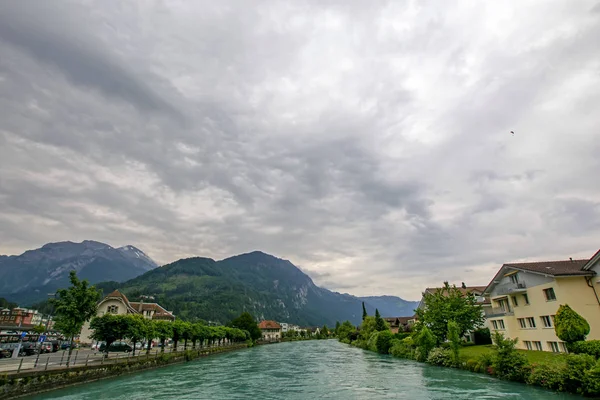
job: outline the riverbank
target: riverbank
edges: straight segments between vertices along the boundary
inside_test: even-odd
[[[249,347],[246,343],[220,347],[191,349],[183,351],[152,354],[143,354],[135,357],[107,359],[98,365],[83,365],[53,369],[45,371],[38,370],[0,374],[0,400],[9,399],[41,393],[52,390],[115,377],[174,364],[182,363],[215,354],[228,352]]]
[[[592,356],[584,354],[560,354],[538,351],[515,350],[499,352],[493,345],[465,346],[459,349],[457,362],[449,347],[440,347],[430,350],[426,358],[419,357],[419,350],[409,344],[411,340],[402,342],[396,340],[394,344],[389,349],[388,353],[397,358],[409,360],[423,364],[451,369],[457,369],[482,374],[501,380],[534,386],[556,392],[566,392],[594,398],[600,398],[600,361],[596,360]],[[378,353],[377,347],[362,346],[360,342],[351,342],[351,346]]]

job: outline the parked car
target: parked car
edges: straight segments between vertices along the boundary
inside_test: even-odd
[[[19,354],[21,356],[28,356],[32,355],[37,354],[39,350],[38,351],[37,343],[27,342],[23,343],[22,342],[21,348]]]
[[[45,341],[40,344],[40,353],[49,353],[53,352],[53,349],[54,347],[51,341]]]
[[[10,358],[12,355],[12,351],[8,349],[4,349],[0,348],[0,359],[3,358]]]
[[[100,351],[102,346],[105,346],[105,342],[97,342],[93,344],[92,343],[91,350],[95,352]]]
[[[128,352],[126,353],[133,351],[133,350],[132,346],[125,342],[113,342],[108,348],[108,352]],[[105,352],[106,350],[106,345],[104,342],[100,347],[100,351]]]
[[[71,345],[70,342],[63,342],[61,345],[61,349],[64,350],[69,349]],[[77,343],[73,343],[73,349],[77,349],[79,347]]]

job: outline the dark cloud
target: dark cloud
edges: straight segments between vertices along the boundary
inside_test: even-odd
[[[597,249],[600,194],[595,183],[599,165],[597,135],[600,83],[597,72],[600,29],[592,1],[568,6],[531,4],[523,18],[513,19],[513,4],[483,3],[469,7],[422,3],[341,1],[289,3],[262,1],[249,5],[205,1],[177,3],[152,2],[140,7],[124,2],[13,2],[0,5],[0,254],[14,254],[49,241],[94,239],[118,245],[133,243],[161,262],[196,255],[220,258],[257,249],[291,260],[326,287],[359,295],[388,294],[417,299],[423,288],[447,280],[485,285],[501,263],[513,260],[585,256]]]

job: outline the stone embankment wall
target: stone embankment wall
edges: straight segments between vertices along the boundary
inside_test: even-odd
[[[238,344],[224,347],[207,348],[168,353],[160,353],[156,355],[144,355],[130,359],[126,358],[114,361],[108,360],[100,365],[79,366],[43,371],[38,370],[15,373],[0,374],[0,400],[25,396],[70,386],[114,377],[135,372],[193,360],[208,355],[246,348],[248,344]]]

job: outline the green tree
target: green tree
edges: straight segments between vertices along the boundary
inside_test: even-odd
[[[230,322],[229,326],[237,328],[248,331],[252,340],[255,341],[261,338],[262,334],[261,331],[252,315],[247,312],[243,312],[241,315]]]
[[[169,321],[162,320],[154,321],[154,329],[161,343],[161,352],[164,352],[165,348],[165,341],[173,336],[173,330],[172,323]]]
[[[146,352],[149,353],[151,349],[152,345],[152,341],[158,336],[155,328],[155,324],[154,321],[145,318],[144,323],[144,338],[146,341]]]
[[[94,317],[90,323],[90,328],[93,332],[91,336],[92,339],[105,342],[104,352],[108,355],[108,349],[113,342],[126,337],[129,325],[125,315],[117,315],[108,313],[98,317]]]
[[[335,330],[334,332],[336,336],[338,335],[339,331],[339,329],[341,325],[339,321],[336,321]]]
[[[426,326],[421,325],[416,330],[414,334],[414,342],[417,347],[416,358],[419,361],[425,361],[428,356],[430,351],[435,347],[436,343],[436,339],[430,329]]]
[[[195,323],[192,325],[191,334],[191,338],[194,349],[196,346],[196,342],[199,342],[201,347],[203,346],[204,342],[208,337],[209,336],[209,332],[208,327],[201,323]]]
[[[483,324],[484,318],[481,306],[477,304],[476,297],[469,293],[464,295],[456,286],[451,286],[446,282],[444,287],[433,293],[425,293],[423,300],[425,307],[416,309],[416,314],[418,319],[431,330],[436,339],[438,344],[446,341],[448,330],[448,321],[453,320],[458,324],[460,337]]]
[[[135,355],[136,344],[140,342],[145,338],[146,334],[146,321],[142,315],[138,314],[128,314],[124,316],[124,321],[126,330],[124,336],[132,342],[133,346],[133,355]]]
[[[513,339],[505,338],[503,334],[497,331],[493,335],[494,346],[496,353],[493,357],[492,365],[494,369],[494,374],[500,378],[515,381],[523,382],[525,379],[527,360],[524,355],[516,350],[516,343],[518,342],[518,338]]]
[[[376,343],[377,352],[381,354],[389,354],[389,351],[392,345],[392,341],[394,337],[391,331],[387,330],[388,331],[380,331],[377,336]]]
[[[389,326],[386,321],[382,318],[378,310],[379,309],[376,309],[375,318],[375,329],[378,331],[384,331],[389,330]]]
[[[560,306],[555,316],[555,330],[557,337],[567,343],[568,345],[578,341],[584,341],[590,330],[590,325],[584,318],[567,305],[560,305]]]
[[[321,329],[321,335],[324,337],[328,337],[330,333],[329,329],[328,329],[327,325],[324,325]]]
[[[376,328],[376,322],[374,316],[367,316],[363,321],[359,328],[359,339],[366,345],[372,334],[377,331]]]
[[[59,289],[56,293],[56,295],[52,302],[54,306],[55,322],[54,328],[59,331],[69,339],[70,343],[69,352],[67,360],[67,366],[69,365],[73,347],[73,340],[76,335],[79,335],[84,324],[97,314],[97,304],[101,298],[101,292],[93,286],[89,286],[88,280],[79,280],[75,271],[71,271],[69,276],[71,285],[68,289]]]
[[[41,334],[45,332],[45,326],[42,324],[40,324],[33,327],[33,332],[37,334]]]
[[[364,321],[365,319],[368,315],[366,309],[365,304],[366,303],[362,302],[362,320]]]
[[[461,343],[459,332],[459,325],[454,321],[452,320],[448,322],[448,332],[447,336],[449,341],[453,356],[453,361],[456,366],[459,361],[459,351]]]
[[[339,327],[337,335],[338,339],[338,340],[342,341],[346,340],[349,341],[352,333],[356,332],[356,328],[354,327],[350,321],[346,321]]]
[[[179,342],[182,338],[185,340],[184,336],[188,336],[186,332],[189,328],[189,323],[181,320],[176,320],[171,323],[172,332],[173,346],[174,351],[177,351]]]

